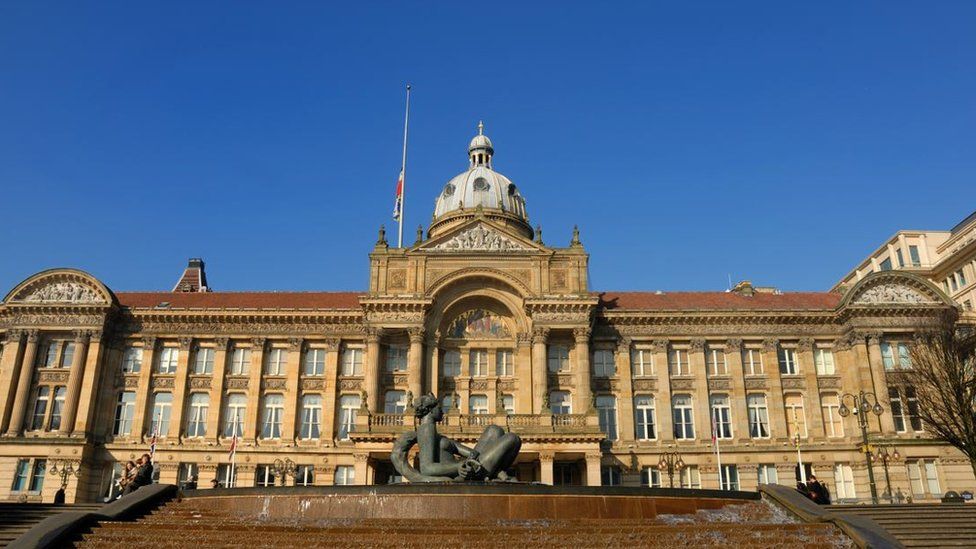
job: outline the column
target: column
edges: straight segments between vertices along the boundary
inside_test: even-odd
[[[259,431],[259,418],[262,389],[261,385],[263,370],[263,355],[266,339],[262,337],[252,338],[252,343],[249,370],[247,412],[244,427],[243,440],[249,442],[255,442]]]
[[[209,400],[211,406],[207,420],[207,438],[217,443],[221,434],[220,417],[223,410],[222,401],[224,393],[223,388],[227,359],[227,352],[229,339],[225,337],[219,337],[215,339],[214,356],[214,364],[210,387]]]
[[[777,339],[771,338],[764,340],[762,357],[764,369],[769,386],[767,397],[768,414],[770,421],[771,439],[788,440],[788,433],[786,421],[784,399],[778,361],[778,351],[779,343]]]
[[[667,355],[669,342],[666,338],[654,341],[653,356],[656,379],[655,411],[658,424],[658,439],[662,441],[674,441],[672,406],[672,397]]]
[[[694,388],[693,395],[693,401],[695,420],[695,429],[696,440],[702,440],[711,441],[711,417],[710,394],[708,386],[708,374],[706,368],[704,351],[706,343],[704,339],[693,339],[690,343],[688,358],[690,371],[693,377],[692,384]]]
[[[75,349],[70,368],[63,413],[59,430],[59,434],[67,436],[73,432],[74,426],[84,374],[85,359],[87,355],[89,336],[87,332],[80,330],[74,332]]]
[[[577,395],[576,402],[574,409],[576,413],[588,413],[593,407],[591,381],[589,342],[589,338],[592,330],[588,327],[578,327],[574,329],[576,364]]]
[[[152,372],[154,367],[155,349],[157,341],[155,336],[148,336],[143,338],[143,354],[142,365],[139,373],[131,437],[140,442],[142,436],[145,431],[145,418],[147,414],[148,397]]]
[[[426,342],[427,367],[425,370],[424,382],[428,391],[436,396],[440,397],[440,367],[439,360],[440,356],[438,344],[438,337],[435,335],[428,335]],[[421,395],[415,394],[415,398]]]
[[[168,433],[160,433],[172,440],[179,440],[183,421],[184,412],[186,408],[183,404],[186,402],[187,396],[186,390],[189,368],[190,353],[193,341],[192,337],[180,337],[179,342],[179,352],[177,368],[174,378],[172,396],[171,419]],[[219,415],[219,402],[211,401],[208,413],[208,418],[214,414]],[[152,422],[156,418],[150,418],[150,426]]]
[[[355,462],[354,467],[355,481],[356,485],[364,485],[368,484],[368,480],[369,473],[368,469],[369,455],[365,453],[357,453],[353,455]]]
[[[19,436],[23,431],[24,418],[32,379],[37,348],[38,333],[35,329],[28,331],[27,344],[21,364],[12,411],[7,433],[8,436]]]
[[[19,377],[19,367],[24,349],[22,344],[23,332],[19,330],[8,330],[2,353],[0,357],[0,394],[11,395],[17,390],[15,384]],[[5,433],[12,409],[13,399],[7,398],[0,408],[0,431]]]
[[[546,346],[549,332],[549,328],[534,328],[532,335],[532,355],[531,374],[532,402],[531,413],[538,414],[542,413],[546,399],[547,385],[547,350]],[[551,459],[550,461],[550,485],[551,483]]]
[[[732,416],[734,435],[736,439],[743,441],[749,441],[749,431],[747,405],[747,398],[744,380],[744,372],[742,362],[742,339],[727,339],[724,350],[731,381],[730,405],[732,410]]]
[[[423,385],[423,348],[424,330],[421,328],[412,328],[408,330],[409,339],[408,362],[407,367],[408,391],[415,397],[422,395]]]
[[[76,436],[82,436],[94,426],[99,398],[100,381],[103,377],[104,362],[110,361],[110,357],[115,356],[111,352],[105,353],[106,347],[102,345],[102,332],[98,330],[90,332],[87,354],[83,368],[84,372],[72,434]]]
[[[873,427],[879,428],[884,433],[892,434],[896,432],[888,401],[888,390],[880,346],[881,338],[881,333],[872,333],[867,337],[868,361],[866,365],[870,372],[872,391],[885,409],[880,418],[872,413],[868,414],[868,418],[878,418],[880,422],[871,422],[869,430]]]
[[[927,238],[925,233],[921,233],[919,236],[919,247],[920,261],[923,267],[928,267],[931,265],[928,254]]]
[[[616,393],[617,407],[618,437],[620,441],[633,442],[635,438],[632,380],[630,353],[631,343],[630,338],[621,338],[618,342],[615,357],[616,375],[619,380]]]
[[[911,257],[908,250],[904,233],[899,233],[897,238],[898,244],[898,248],[900,251],[905,262],[905,265],[899,265],[899,267],[911,267]],[[893,262],[894,265],[894,259]]]
[[[335,429],[338,390],[338,376],[341,342],[337,337],[327,340],[325,363],[325,378],[323,382],[323,404],[321,432],[320,437],[329,446],[336,436]],[[331,471],[334,473],[334,466]]]
[[[366,366],[364,378],[364,389],[367,394],[367,401],[364,403],[370,412],[374,413],[378,412],[380,376],[380,348],[379,337],[380,333],[378,329],[369,329],[366,338]]]
[[[553,470],[554,454],[551,452],[539,452],[540,470],[540,483],[548,485],[554,485],[554,475]]]
[[[284,416],[282,422],[282,441],[294,443],[297,436],[297,423],[296,419],[299,413],[301,398],[299,383],[299,377],[302,365],[303,338],[290,338],[286,363],[286,379],[284,395]]]
[[[597,452],[590,452],[585,454],[586,476],[586,486],[601,486],[601,453]]]
[[[516,382],[514,391],[515,405],[515,413],[519,414],[534,413],[533,405],[534,401],[532,382],[533,363],[532,356],[532,336],[528,333],[521,333],[516,335],[516,347],[513,354],[515,368],[513,372],[516,380],[528,381],[528,383],[522,382]]]
[[[822,405],[816,368],[813,352],[814,342],[811,338],[803,338],[798,341],[797,353],[798,367],[804,379],[805,388],[804,409],[806,415],[808,438],[825,438],[826,434],[824,428],[822,414]]]

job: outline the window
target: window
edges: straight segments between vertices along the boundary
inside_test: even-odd
[[[488,354],[486,350],[471,350],[469,354],[469,366],[471,375],[474,376],[483,377],[488,375]]]
[[[675,376],[680,376],[691,375],[690,366],[688,362],[688,354],[687,350],[671,348],[668,353],[668,363],[670,375]]]
[[[837,395],[833,394],[826,394],[821,396],[823,415],[824,428],[827,436],[833,438],[844,437],[844,432],[842,419],[839,413],[839,400]]]
[[[950,275],[948,279],[947,278],[948,281],[946,285],[947,288],[951,286],[951,291],[954,292],[958,290],[958,284],[954,276]],[[948,291],[947,289],[947,293],[949,293]]]
[[[922,431],[923,427],[919,412],[919,406],[916,392],[914,387],[905,387],[905,394],[910,427],[915,431]]]
[[[334,482],[335,485],[351,485],[355,484],[355,470],[353,466],[345,465],[341,465],[336,467]]]
[[[63,386],[59,387],[55,387],[53,404],[48,428],[51,430],[57,430],[61,428],[62,415],[63,413],[65,403],[67,388]],[[70,425],[66,426],[66,428],[71,429]]]
[[[706,350],[706,359],[707,365],[710,375],[715,376],[721,376],[728,375],[728,369],[724,349],[720,348],[708,347]]]
[[[455,377],[460,375],[461,371],[461,367],[460,352],[454,350],[444,352],[444,362],[442,370],[444,377]]]
[[[661,472],[655,467],[644,467],[641,471],[641,486],[648,487],[657,488],[661,487]]]
[[[613,350],[599,349],[594,351],[593,358],[594,375],[598,377],[611,377],[616,375],[614,356]]]
[[[311,348],[306,351],[304,361],[303,374],[306,376],[319,376],[324,375],[326,349]]]
[[[44,354],[40,363],[43,368],[55,368],[58,364],[58,341],[51,341],[46,345]]]
[[[901,398],[897,388],[889,387],[888,391],[889,405],[892,416],[894,421],[894,425],[897,432],[906,432],[906,419],[904,413],[904,408],[902,404]]]
[[[784,348],[780,347],[778,354],[780,373],[786,375],[794,375],[798,374],[798,369],[796,359],[796,354],[795,349],[789,348]]]
[[[243,436],[243,426],[246,415],[247,398],[245,394],[233,393],[227,396],[225,407],[225,420],[223,433],[224,437]]]
[[[515,414],[514,395],[508,394],[504,394],[501,398],[501,404],[504,411],[508,414]]]
[[[760,349],[746,349],[742,351],[743,366],[746,375],[760,375],[764,374],[764,371],[762,359],[762,353]]]
[[[455,404],[459,404],[454,398],[454,394],[446,394],[442,399],[442,409],[445,414],[452,413],[454,409]]]
[[[654,397],[649,395],[640,395],[635,397],[635,415],[636,437],[639,440],[652,440],[656,439],[656,425],[655,404]]]
[[[548,368],[550,372],[564,372],[569,370],[569,351],[567,346],[561,345],[549,345],[547,354]]]
[[[159,436],[166,436],[169,430],[173,394],[168,392],[162,392],[154,394],[150,433]]]
[[[607,439],[611,441],[617,440],[617,423],[616,400],[615,396],[601,395],[596,397],[595,401],[600,429],[605,433]]]
[[[124,373],[137,373],[141,371],[143,349],[139,347],[128,346],[123,350],[122,371]]]
[[[692,397],[687,395],[678,395],[673,398],[673,416],[674,438],[678,440],[687,440],[695,438],[693,416]]]
[[[620,469],[614,466],[601,466],[601,486],[619,486],[621,483],[621,474]]]
[[[836,371],[835,369],[834,358],[831,350],[823,348],[816,348],[814,353],[817,375],[835,375]]]
[[[958,282],[960,288],[966,287],[967,283],[963,269],[959,269],[955,274],[955,276]]]
[[[361,398],[357,395],[344,395],[340,398],[339,427],[339,438],[345,440],[349,438],[349,433],[354,431],[356,421],[357,413],[361,405]]]
[[[514,376],[514,369],[513,352],[510,350],[498,350],[496,353],[496,375],[500,377]]]
[[[921,265],[920,257],[918,247],[914,245],[909,245],[909,255],[912,267],[920,267]]]
[[[186,431],[186,437],[202,437],[206,436],[206,426],[209,407],[209,395],[205,393],[194,393],[190,395]]]
[[[733,464],[723,464],[721,468],[720,483],[720,489],[725,490],[739,490],[739,482],[737,466]]]
[[[26,490],[28,486],[31,471],[30,460],[26,459],[19,459],[17,463],[15,471],[14,478],[11,490],[17,492],[21,492]]]
[[[276,439],[281,437],[284,406],[284,397],[280,394],[269,394],[264,397],[263,409],[264,409],[262,433],[262,437],[266,439]]]
[[[905,266],[905,264],[903,252],[900,248],[896,250],[898,265],[901,268]]]
[[[570,395],[568,392],[562,391],[554,391],[550,393],[550,409],[553,414],[572,414],[572,409]]]
[[[909,347],[907,343],[897,343],[898,355],[898,359],[900,367],[905,368],[911,368],[911,364]]]
[[[363,349],[356,347],[344,347],[342,354],[342,361],[341,374],[345,376],[359,376],[363,375]]]
[[[747,403],[750,437],[755,438],[767,438],[770,436],[767,404],[765,395],[761,394],[752,394],[747,396]]]
[[[322,396],[309,394],[311,395],[305,395],[302,399],[302,411],[300,429],[300,438],[308,440],[313,439],[318,439],[320,436],[320,430],[322,410]]]
[[[162,347],[158,364],[157,373],[164,374],[171,374],[175,373],[177,368],[179,355],[179,349],[175,347]]]
[[[728,395],[715,395],[711,397],[712,426],[714,430],[714,435],[719,439],[731,439],[733,436],[732,431],[731,412]]]
[[[407,405],[406,399],[406,395],[404,391],[388,391],[385,393],[384,404],[384,413],[391,414],[401,414],[405,413]]]
[[[792,441],[798,434],[801,439],[807,437],[802,395],[785,395],[785,401],[786,415],[788,432],[788,436]]]
[[[260,487],[275,487],[275,477],[271,465],[257,465],[255,471],[255,486]]]
[[[63,350],[57,367],[64,368],[69,368],[73,362],[75,351],[75,343],[71,342],[64,342],[63,345]]]
[[[218,464],[215,479],[218,481],[218,486],[222,488],[231,488],[236,486],[237,474],[236,468],[230,464]]]
[[[36,459],[33,465],[29,487],[29,491],[34,492],[42,492],[46,471],[46,459]]]
[[[401,372],[406,370],[407,366],[407,347],[399,345],[391,345],[386,347],[386,370],[389,372]]]
[[[758,476],[758,484],[774,484],[778,483],[778,474],[775,465],[771,464],[759,464],[757,468]]]
[[[701,487],[700,473],[697,465],[688,465],[680,471],[680,482],[681,488],[694,489],[700,489]]]
[[[835,488],[836,499],[840,500],[847,499],[855,499],[856,497],[854,486],[853,474],[851,466],[846,464],[835,464],[834,470]]]
[[[114,423],[113,434],[117,436],[123,436],[130,435],[131,431],[135,405],[135,392],[124,392],[119,395],[117,403]]]
[[[213,348],[205,347],[201,347],[196,350],[195,358],[194,359],[193,374],[202,375],[207,375],[212,374],[214,361],[215,350]]]
[[[889,257],[880,262],[880,270],[883,271],[887,271],[892,269],[892,265],[891,258]]]
[[[47,386],[40,386],[37,390],[32,418],[30,424],[30,430],[42,430],[44,427],[50,396],[51,387]]]
[[[653,356],[653,351],[650,349],[634,349],[631,354],[632,368],[632,372],[635,377],[650,376],[655,376]]]
[[[231,370],[230,375],[247,375],[249,370],[250,362],[250,356],[251,350],[248,348],[235,348],[232,353]]]
[[[314,486],[314,465],[299,465],[297,468],[296,473],[294,478],[296,486]]]
[[[937,498],[942,496],[941,488],[939,483],[936,465],[934,459],[920,459],[906,462],[913,495],[917,498],[933,497]]]
[[[186,485],[186,483],[198,481],[199,475],[199,469],[196,463],[183,462],[178,465],[178,485],[182,487]]]
[[[287,349],[279,348],[270,348],[265,359],[265,375],[278,376],[285,375],[287,363]]]
[[[485,415],[489,413],[488,406],[488,397],[485,395],[471,395],[469,399],[469,413],[473,415]]]

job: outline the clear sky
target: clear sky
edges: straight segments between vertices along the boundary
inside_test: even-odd
[[[976,208],[976,2],[791,2],[522,2],[122,2],[118,3],[11,1],[0,3],[0,295],[33,272],[63,265],[87,270],[117,290],[171,289],[189,257],[205,257],[211,284],[217,290],[363,290],[368,282],[368,254],[380,223],[390,228],[394,186],[400,163],[404,84],[414,83],[404,234],[430,222],[434,197],[449,178],[467,168],[466,147],[480,118],[496,147],[495,167],[520,185],[533,223],[542,223],[546,242],[566,246],[575,223],[590,254],[593,290],[723,290],[729,276],[789,290],[825,290],[898,229],[948,229]]]

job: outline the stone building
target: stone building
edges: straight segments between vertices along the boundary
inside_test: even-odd
[[[864,390],[878,395],[885,412],[869,418],[871,440],[894,444],[904,458],[891,466],[890,479],[896,493],[920,499],[936,497],[947,489],[974,489],[973,474],[962,454],[926,436],[912,392],[898,378],[914,331],[955,306],[938,286],[912,272],[893,270],[862,274],[842,292],[786,293],[742,283],[730,292],[616,292],[590,289],[587,277],[589,256],[576,231],[567,247],[552,245],[529,222],[525,201],[513,182],[493,169],[493,143],[480,132],[469,145],[469,168],[446,184],[437,199],[433,221],[410,248],[391,248],[382,230],[371,253],[369,288],[361,292],[211,292],[201,260],[192,260],[171,292],[115,292],[87,272],[59,268],[35,274],[11,290],[0,305],[0,434],[0,499],[52,500],[66,464],[75,472],[65,477],[67,501],[95,501],[110,495],[121,463],[146,452],[155,436],[158,480],[175,484],[197,476],[200,486],[227,485],[307,484],[370,484],[397,481],[388,456],[394,437],[413,426],[410,398],[429,391],[442,398],[448,411],[442,432],[469,442],[492,422],[521,435],[524,442],[517,473],[520,480],[570,484],[669,485],[672,477],[657,467],[665,452],[678,452],[684,466],[673,472],[675,486],[719,488],[720,474],[712,437],[719,441],[723,487],[751,490],[760,482],[795,483],[798,456],[841,499],[866,499],[871,491],[854,416],[840,417],[843,394]],[[886,489],[880,467],[876,466],[880,493]],[[236,436],[237,450],[232,464],[229,449]]]

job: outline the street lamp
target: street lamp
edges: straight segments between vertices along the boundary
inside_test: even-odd
[[[897,449],[890,445],[886,444],[878,447],[877,453],[871,455],[873,461],[877,460],[881,461],[885,475],[886,487],[886,494],[890,503],[895,503],[891,489],[889,470],[889,464],[901,460],[901,456]]]
[[[840,403],[839,413],[841,417],[847,417],[853,413],[861,430],[862,438],[862,451],[865,455],[873,504],[878,504],[877,488],[872,466],[872,453],[868,441],[868,412],[879,416],[885,411],[880,404],[876,395],[862,390],[856,395],[847,392],[840,397]],[[851,409],[847,405],[847,399],[853,403]]]
[[[273,473],[281,478],[281,485],[282,487],[286,486],[287,476],[295,477],[297,472],[297,465],[289,458],[284,459],[286,460],[275,459],[271,467]]]
[[[72,462],[67,460],[54,460],[49,469],[49,474],[61,476],[60,477],[61,482],[60,489],[65,490],[67,486],[67,481],[68,477],[73,476],[78,477],[80,466],[77,470],[73,465]]]
[[[677,451],[666,451],[661,456],[661,458],[658,464],[658,469],[663,472],[667,472],[669,479],[669,484],[670,488],[674,488],[674,475],[677,470],[680,474],[680,470],[684,468],[685,464]]]

